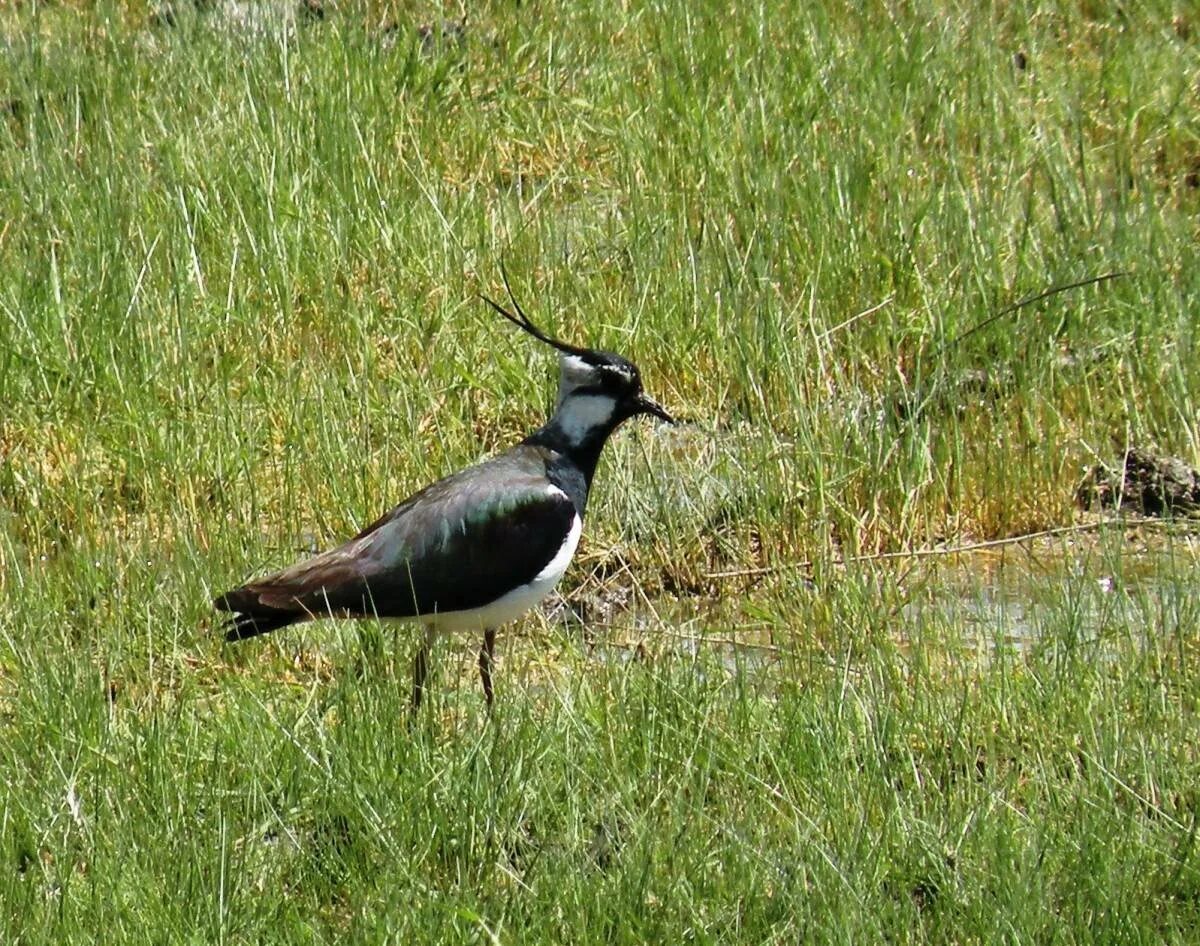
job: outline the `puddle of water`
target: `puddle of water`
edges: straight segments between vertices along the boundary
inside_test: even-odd
[[[997,567],[989,563],[974,570],[958,568],[928,577],[899,612],[899,637],[906,642],[915,642],[935,632],[958,640],[985,662],[998,646],[1025,654],[1039,647],[1092,646],[1102,658],[1106,642],[1132,639],[1145,644],[1150,634],[1195,629],[1200,613],[1193,594],[1200,575],[1194,548],[1188,543],[1182,556],[1179,549],[1147,550],[1111,558],[1089,553],[1019,561],[1013,558]]]
[[[597,609],[575,624],[596,660],[617,665],[639,660],[713,658],[726,674],[759,671],[774,663],[797,642],[793,635],[806,633],[803,616],[807,607],[795,598],[796,594],[836,601],[836,582],[861,582],[868,607],[895,615],[885,632],[901,645],[937,646],[987,664],[1002,651],[1026,656],[1042,650],[1086,652],[1101,660],[1122,650],[1117,645],[1145,646],[1168,638],[1196,637],[1200,623],[1200,537],[1159,537],[1148,543],[1116,530],[1112,535],[1084,543],[1079,541],[924,561],[916,571],[906,562],[867,565],[873,578],[849,571],[824,590],[796,579],[786,591],[765,592],[761,598],[691,598],[644,600],[632,592],[611,609]],[[774,613],[793,615],[793,620],[780,621]]]

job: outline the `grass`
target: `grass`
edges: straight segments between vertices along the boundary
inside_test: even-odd
[[[0,940],[18,942],[371,942],[1190,942],[1197,924],[1197,553],[1186,531],[1140,543],[1126,529],[1009,556],[1031,640],[1014,647],[1003,612],[937,604],[991,596],[991,568],[967,559],[965,577],[921,560],[839,561],[1068,524],[1081,468],[1134,442],[1200,461],[1198,338],[1198,20],[1181,4],[761,4],[658,3],[472,7],[466,42],[422,57],[412,27],[442,11],[343,5],[311,27],[225,30],[217,13],[155,28],[146,5],[23,3],[0,17],[0,593]],[[423,483],[509,443],[543,416],[553,383],[552,358],[489,315],[476,293],[496,293],[503,259],[523,303],[556,334],[634,357],[653,396],[693,423],[673,431],[630,425],[602,461],[582,551],[563,591],[598,614],[581,630],[535,616],[503,636],[496,718],[484,720],[465,641],[443,649],[432,711],[406,729],[411,634],[373,626],[309,626],[242,649],[220,645],[208,603],[214,592],[347,534]],[[1114,270],[1130,276],[1055,296],[971,331],[1008,303],[1051,286]],[[390,13],[409,28],[389,50],[373,30]]]

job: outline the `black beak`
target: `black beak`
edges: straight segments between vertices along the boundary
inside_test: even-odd
[[[650,414],[669,424],[676,424],[675,419],[659,404],[643,392],[638,394],[634,403],[636,414]]]

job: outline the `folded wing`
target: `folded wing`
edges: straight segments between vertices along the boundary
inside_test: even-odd
[[[511,589],[530,582],[557,554],[577,512],[567,495],[547,482],[540,463],[535,470],[506,455],[442,480],[414,495],[347,543],[294,566],[221,595],[213,602],[217,609],[234,612],[225,637],[237,641],[301,621],[328,616],[405,618],[475,609],[490,603]]]

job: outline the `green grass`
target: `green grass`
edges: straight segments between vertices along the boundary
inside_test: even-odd
[[[696,4],[632,3],[472,6],[466,46],[422,58],[410,27],[443,14],[428,6],[391,10],[410,31],[386,50],[373,31],[388,11],[346,3],[295,35],[226,32],[201,19],[155,29],[146,5],[23,3],[0,17],[0,409],[0,942],[116,942],[1191,942],[1200,919],[1197,551],[1185,532],[1141,544],[1119,530],[1014,556],[1028,642],[1013,647],[1002,611],[937,604],[992,595],[994,562],[951,574],[924,561],[847,559],[1068,524],[1081,468],[1134,442],[1200,462],[1199,20],[1184,3]],[[630,424],[602,460],[581,555],[563,591],[595,605],[583,630],[534,617],[503,635],[495,718],[485,720],[466,640],[442,649],[432,710],[407,729],[408,669],[417,635],[371,626],[313,625],[237,649],[218,643],[211,594],[353,531],[419,485],[507,444],[542,418],[553,389],[553,358],[490,314],[476,293],[498,293],[502,260],[524,305],[556,335],[628,354],[658,400],[693,423],[673,430]],[[1130,276],[1053,297],[970,331],[1012,300],[1110,270]]]

